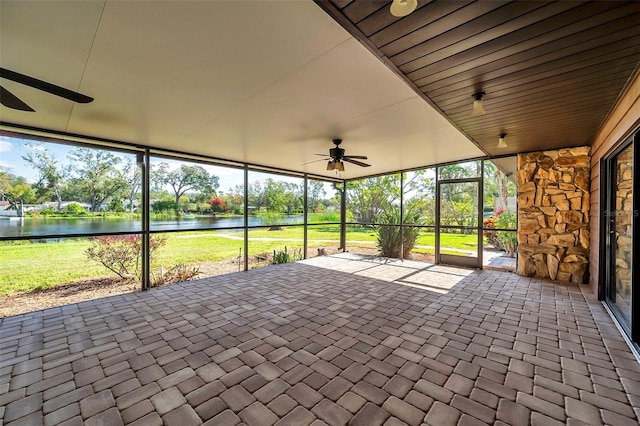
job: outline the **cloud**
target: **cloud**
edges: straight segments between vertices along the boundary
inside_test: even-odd
[[[0,139],[0,152],[4,152],[9,151],[13,149],[13,145],[9,141]]]
[[[9,171],[13,170],[14,167],[9,163],[4,162],[0,160],[0,169],[7,170],[5,171]]]

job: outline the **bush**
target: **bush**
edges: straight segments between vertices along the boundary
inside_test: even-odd
[[[158,274],[154,274],[152,273],[150,278],[151,286],[157,286],[187,281],[193,279],[202,273],[198,267],[190,267],[180,263],[168,269],[161,268]]]
[[[156,213],[160,213],[168,211],[177,212],[178,210],[178,206],[176,202],[171,200],[160,200],[162,201],[157,201],[153,203],[151,207],[152,211]]]
[[[302,260],[303,258],[301,249],[294,249],[293,253],[289,253],[285,245],[284,250],[276,251],[274,250],[273,258],[271,264],[282,264]]]
[[[340,223],[340,212],[334,211],[321,212],[323,213],[316,212],[309,215],[309,222],[321,222],[325,223],[334,222]]]
[[[228,209],[226,205],[222,199],[218,197],[215,197],[210,200],[210,204],[211,208],[214,213],[223,213],[227,212]]]
[[[378,220],[383,224],[378,227],[378,231],[377,246],[381,256],[393,258],[401,258],[401,247],[403,252],[403,258],[409,258],[420,232],[420,228],[413,226],[405,226],[401,228],[398,224],[400,223],[400,215],[397,210],[392,212],[384,212],[380,215]],[[412,214],[405,215],[404,223],[420,224],[420,219],[418,214]]]
[[[488,243],[497,249],[501,249],[500,242],[497,235],[496,231],[484,229],[483,234],[486,239]],[[495,219],[492,217],[484,220],[483,222],[484,228],[495,228]]]
[[[112,200],[109,205],[109,211],[112,212],[123,213],[126,211],[123,202],[120,200]]]
[[[93,238],[91,245],[85,252],[88,258],[99,263],[123,279],[128,280],[141,279],[141,266],[142,236],[138,234],[135,235],[115,236],[102,236]],[[167,238],[163,236],[154,235],[150,237],[149,257],[151,262],[156,250],[166,244]]]
[[[516,232],[500,231],[496,231],[497,237],[501,248],[504,249],[509,257],[513,257],[515,251],[517,240],[517,236]],[[508,211],[503,211],[495,220],[495,228],[511,229],[515,229],[517,225],[516,222],[516,213]]]
[[[281,226],[279,226],[284,220],[284,214],[273,211],[270,211],[262,208],[256,213],[256,217],[258,217],[265,225],[269,226],[269,231],[283,230]]]
[[[64,213],[75,215],[86,215],[86,209],[80,205],[76,203],[69,203],[63,210]]]

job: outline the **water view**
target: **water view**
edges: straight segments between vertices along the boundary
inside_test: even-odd
[[[102,233],[130,232],[134,233],[142,230],[142,220],[133,220],[129,218],[112,218],[91,217],[89,218],[0,218],[0,237],[23,237]],[[237,228],[244,226],[244,218],[240,216],[230,217],[193,217],[185,218],[152,220],[150,224],[151,230],[156,231],[185,230]],[[278,224],[302,224],[304,220],[303,215],[291,215],[278,218]],[[269,225],[264,217],[248,216],[248,226],[265,226]]]

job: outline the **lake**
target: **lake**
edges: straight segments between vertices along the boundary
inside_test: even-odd
[[[109,233],[116,232],[140,232],[142,228],[141,221],[121,218],[97,218],[29,218],[21,219],[15,218],[9,219],[0,217],[0,238],[7,237],[45,236],[75,234]],[[182,230],[186,231],[191,230],[218,228],[238,228],[244,226],[244,217],[197,217],[189,218],[161,220],[153,220],[149,223],[152,231]],[[280,218],[279,223],[284,224],[303,224],[304,219],[302,215],[286,216]],[[248,222],[249,226],[260,226],[265,225],[264,219],[250,215]]]

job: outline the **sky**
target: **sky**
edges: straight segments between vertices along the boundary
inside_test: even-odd
[[[5,136],[0,136],[0,168],[13,174],[24,177],[30,183],[35,183],[38,178],[38,171],[22,158],[34,149],[39,149],[37,143],[35,148],[29,146],[33,141]],[[197,163],[206,169],[210,174],[218,176],[220,185],[219,191],[227,193],[235,187],[244,183],[244,173],[242,169],[227,168]],[[67,156],[79,147],[53,143],[46,143],[42,146],[46,146],[62,166],[71,165]],[[249,181],[264,180],[270,177],[287,182],[300,184],[303,179],[249,171]],[[163,158],[152,158],[152,166],[161,162],[169,163],[170,169],[178,168],[184,162]],[[325,183],[325,198],[331,198],[334,194],[331,183]],[[123,154],[115,151],[114,154],[119,155],[129,162],[136,157],[132,154]]]

